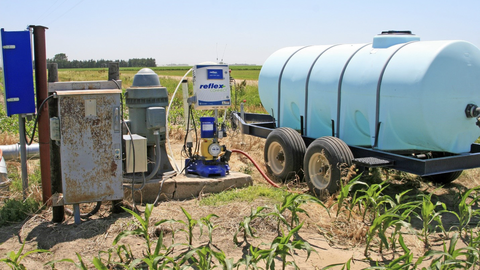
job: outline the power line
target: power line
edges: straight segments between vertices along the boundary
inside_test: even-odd
[[[59,16],[53,20],[48,23],[51,24],[53,23],[65,15],[80,4],[85,0],[80,0],[80,1],[69,9]]]
[[[53,4],[49,6],[41,16],[40,14],[40,17],[36,19],[36,21],[40,21],[42,19],[47,15],[49,15],[56,11],[59,7],[63,5],[67,0],[65,0],[59,4],[60,5],[55,6],[58,1],[60,0],[56,0]],[[53,6],[54,7],[54,6],[56,7],[52,9]],[[49,11],[50,9],[50,13]]]

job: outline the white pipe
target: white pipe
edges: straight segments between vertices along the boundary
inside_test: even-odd
[[[2,150],[4,159],[7,160],[19,160],[20,158],[21,149],[20,148],[20,144],[14,144],[12,145],[0,145],[0,150]],[[32,159],[39,159],[39,144],[34,144],[30,145],[27,145],[26,148],[27,154],[27,158]]]
[[[171,100],[167,109],[166,118],[168,123],[168,119],[171,106],[174,99],[177,91],[185,78],[193,69],[191,67],[185,74],[180,81],[177,86],[172,96]],[[166,137],[167,145],[168,149],[171,154],[169,157],[175,166],[177,172],[179,173],[180,171],[174,157],[170,142],[169,137],[168,124],[167,122],[166,129],[167,127],[166,133]]]

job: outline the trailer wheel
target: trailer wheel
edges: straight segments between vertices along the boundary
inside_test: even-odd
[[[282,180],[287,180],[288,175],[297,174],[302,178],[303,157],[304,157],[306,147],[302,137],[298,132],[290,128],[279,128],[272,131],[267,137],[264,150],[264,160],[266,164],[267,171],[276,178]]]
[[[444,173],[433,175],[427,176],[423,178],[427,180],[428,180],[435,183],[442,184],[447,184],[452,182],[457,179],[461,175],[463,171],[453,171],[455,172]]]
[[[335,137],[322,137],[312,142],[307,149],[304,159],[304,171],[307,183],[311,191],[318,196],[327,191],[331,194],[335,193],[339,187],[339,182],[342,176],[342,168],[350,167],[354,158],[352,153],[348,146],[341,140]]]

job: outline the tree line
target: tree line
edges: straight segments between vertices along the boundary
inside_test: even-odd
[[[59,68],[99,68],[108,67],[108,64],[112,62],[118,62],[120,67],[156,67],[156,62],[154,58],[137,58],[129,59],[128,61],[124,60],[107,60],[103,59],[97,60],[74,60],[70,61],[65,53],[58,53],[52,59],[47,59],[47,63],[57,63]]]

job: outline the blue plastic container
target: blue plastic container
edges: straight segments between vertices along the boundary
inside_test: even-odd
[[[337,136],[350,145],[366,146],[388,151],[401,150],[421,150],[460,153],[470,151],[470,146],[480,135],[480,131],[475,118],[466,118],[465,109],[468,104],[480,105],[480,50],[470,43],[463,41],[419,41],[419,37],[411,34],[382,34],[375,37],[372,44],[354,44],[296,47],[284,48],[271,55],[263,65],[259,78],[259,92],[262,103],[266,110],[276,118],[279,127],[291,127],[299,131],[303,125],[303,133],[308,137]]]
[[[214,138],[215,130],[216,132],[215,122],[215,118],[213,117],[200,117],[201,127],[201,138]]]

